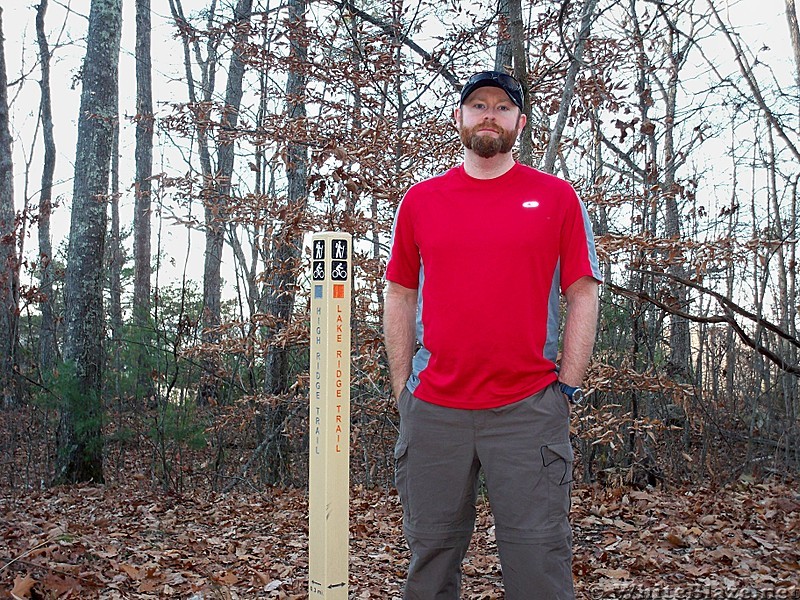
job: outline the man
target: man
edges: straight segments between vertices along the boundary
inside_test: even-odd
[[[506,600],[574,599],[571,568],[571,531],[568,519],[573,455],[569,439],[570,402],[581,401],[580,385],[590,358],[596,330],[600,274],[587,213],[571,186],[565,181],[517,163],[510,152],[525,121],[522,88],[514,78],[488,70],[469,78],[453,115],[464,147],[464,164],[410,188],[397,211],[387,272],[384,329],[393,391],[402,420],[395,452],[396,480],[404,511],[404,532],[412,554],[403,598],[407,600],[459,599],[462,562],[473,534],[479,474],[482,469],[495,522]],[[567,308],[560,364],[558,364],[559,292],[565,295]]]

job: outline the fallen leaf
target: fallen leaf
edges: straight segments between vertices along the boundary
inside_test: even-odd
[[[131,579],[135,580],[139,580],[142,576],[141,571],[135,567],[127,564],[120,565],[120,569],[128,575]]]
[[[232,572],[225,572],[224,574],[217,578],[218,581],[227,585],[231,586],[236,584],[239,580],[238,576]]]
[[[18,576],[14,578],[14,586],[10,593],[13,599],[22,600],[30,597],[31,590],[36,583],[36,581],[27,574],[24,577]]]
[[[595,573],[603,575],[609,578],[618,580],[623,579],[630,579],[631,575],[629,571],[625,569],[620,568],[618,569],[596,569]]]
[[[700,518],[699,523],[704,526],[708,526],[712,525],[716,522],[717,518],[715,515],[704,515],[704,516]]]
[[[676,533],[671,532],[666,535],[665,539],[672,545],[676,547],[683,548],[688,547],[688,542],[683,537]]]

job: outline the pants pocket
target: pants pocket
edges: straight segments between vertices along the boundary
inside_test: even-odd
[[[573,470],[574,455],[572,445],[568,442],[543,445],[541,449],[543,464],[546,471],[548,490],[548,508],[550,521],[561,521],[568,518],[571,502],[571,492],[573,477],[572,468]]]
[[[408,496],[407,458],[408,448],[408,442],[401,434],[395,445],[394,452],[395,474],[395,486],[400,496],[401,502],[405,503]]]

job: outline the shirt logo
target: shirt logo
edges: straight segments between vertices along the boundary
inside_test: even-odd
[[[539,206],[539,202],[534,200],[530,201],[523,202],[522,206],[526,208],[535,208]]]

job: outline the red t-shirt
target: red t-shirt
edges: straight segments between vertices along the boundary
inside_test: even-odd
[[[563,180],[517,163],[508,173],[491,180],[478,180],[467,175],[462,165],[411,187],[400,204],[395,221],[386,278],[407,288],[418,288],[417,337],[421,347],[414,358],[412,373],[407,386],[420,400],[455,408],[482,409],[505,405],[533,394],[555,381],[559,328],[559,293],[584,275],[601,280],[588,214],[572,187]]]

